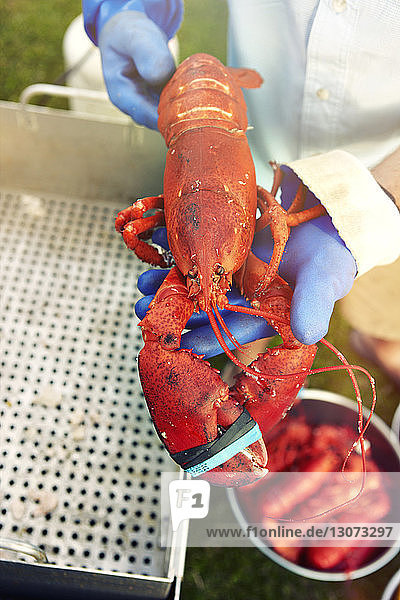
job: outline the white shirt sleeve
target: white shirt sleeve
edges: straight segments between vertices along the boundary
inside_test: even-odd
[[[294,161],[287,164],[320,201],[330,216],[335,227],[356,261],[359,276],[376,266],[391,263],[400,256],[400,212],[394,203],[385,193],[373,177],[369,170],[354,156],[347,151],[335,150],[329,152]]]

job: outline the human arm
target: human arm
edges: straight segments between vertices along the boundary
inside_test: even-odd
[[[182,20],[183,10],[182,0],[82,0],[82,6],[85,29],[89,37],[100,49],[104,79],[111,101],[123,112],[129,115],[139,124],[155,129],[157,128],[157,109],[160,91],[175,70],[174,60],[168,48],[168,40],[174,35]]]
[[[394,201],[399,209],[400,207],[400,148],[399,147],[371,170],[372,175],[378,183],[390,196]]]

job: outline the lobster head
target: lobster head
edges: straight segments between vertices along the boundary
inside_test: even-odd
[[[226,293],[231,287],[233,274],[241,267],[249,251],[254,232],[255,216],[246,212],[240,204],[235,202],[235,198],[224,191],[199,190],[186,195],[182,195],[169,216],[170,223],[167,227],[169,244],[177,266],[186,278],[190,297],[196,299],[199,309],[207,311],[213,306],[222,306],[226,300]]]

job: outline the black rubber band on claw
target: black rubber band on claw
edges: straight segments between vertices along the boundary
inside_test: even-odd
[[[209,470],[214,467],[210,466],[210,460],[218,454],[222,456],[219,465],[228,460],[228,457],[224,458],[224,450],[228,448],[243,438],[247,439],[251,431],[255,434],[253,437],[258,439],[262,436],[259,430],[258,425],[245,408],[242,413],[222,435],[215,440],[190,449],[171,454],[171,458],[184,469],[196,475]],[[253,441],[245,444],[242,449],[257,440],[253,438]],[[204,468],[199,466],[204,464]]]

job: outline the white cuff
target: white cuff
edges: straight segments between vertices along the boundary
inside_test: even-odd
[[[391,263],[400,256],[400,213],[395,204],[388,197],[365,166],[353,154],[340,150],[335,150],[330,152],[295,161],[287,164],[320,201],[329,214],[336,229],[355,259],[358,269],[358,276],[366,272],[375,266]]]

